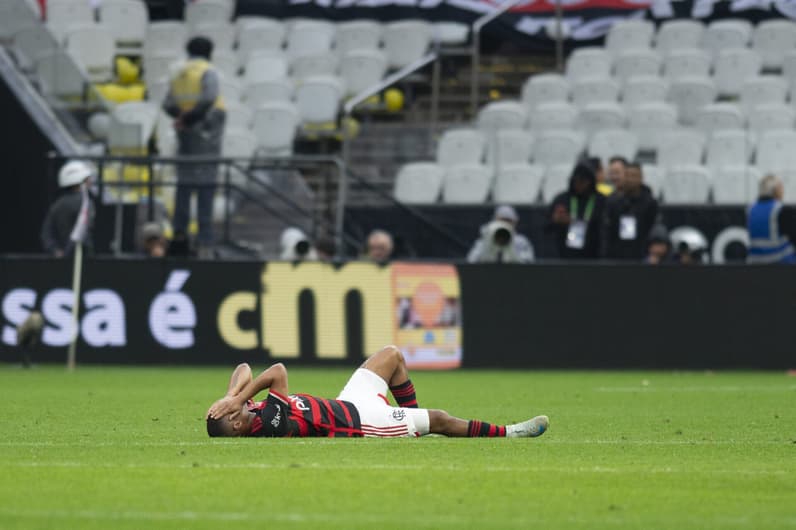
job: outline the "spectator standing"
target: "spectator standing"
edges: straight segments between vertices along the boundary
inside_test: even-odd
[[[596,180],[597,191],[605,196],[609,196],[614,192],[614,187],[608,180],[605,169],[600,158],[598,157],[592,157],[587,159],[587,163],[591,166],[595,174]]]
[[[657,219],[658,205],[649,187],[644,185],[641,165],[633,163],[626,165],[619,189],[608,198],[605,210],[601,240],[603,257],[615,260],[630,260],[641,261],[646,257],[648,237]]]
[[[59,186],[64,192],[53,204],[47,214],[42,227],[41,238],[44,250],[56,257],[71,255],[74,245],[70,238],[82,206],[84,193],[81,186],[88,185],[89,180],[94,174],[94,168],[87,163],[82,161],[70,161],[60,168],[58,179]],[[83,245],[84,252],[90,254],[93,249],[93,239],[92,234],[95,212],[93,202],[89,199],[88,222],[87,232],[84,238]]]
[[[169,246],[165,236],[163,227],[160,223],[154,222],[148,222],[141,227],[141,238],[142,252],[144,256],[152,258],[162,258],[166,256],[168,251]]]
[[[758,200],[749,208],[747,222],[750,240],[750,245],[746,262],[760,264],[787,263],[796,263],[796,252],[792,243],[796,221],[792,211],[783,207],[784,187],[781,179],[774,175],[767,175],[760,180]]]
[[[595,259],[599,257],[600,247],[600,224],[606,200],[596,189],[596,176],[591,166],[586,161],[577,163],[570,178],[568,190],[557,195],[553,201],[548,216],[547,230],[555,234],[559,257],[563,259]]]
[[[657,224],[651,229],[647,246],[647,254],[645,260],[646,263],[652,265],[659,265],[664,263],[671,262],[672,258],[671,251],[671,243],[668,231],[663,224]]]
[[[467,262],[474,263],[502,262],[507,263],[529,263],[534,261],[534,250],[532,244],[524,235],[517,232],[516,228],[519,218],[515,209],[509,205],[501,205],[496,208],[492,221],[481,227],[481,236],[474,244],[467,256]]]
[[[212,42],[204,37],[194,37],[187,44],[188,60],[172,80],[168,95],[163,104],[164,111],[175,119],[174,125],[178,141],[178,156],[220,156],[223,133],[226,116],[223,100],[221,96],[219,75],[210,62],[213,46]],[[192,193],[197,191],[199,235],[199,257],[210,257],[213,242],[212,225],[212,214],[217,168],[217,163],[180,163],[177,168],[177,186],[174,219],[174,232],[187,233],[190,215],[190,200]]]
[[[609,159],[607,179],[607,184],[611,186],[613,191],[620,190],[628,163],[626,159],[620,156],[615,156]]]

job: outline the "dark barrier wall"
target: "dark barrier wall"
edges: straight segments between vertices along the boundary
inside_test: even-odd
[[[119,261],[95,259],[85,262],[77,361],[81,363],[138,363],[225,364],[246,361],[262,365],[279,358],[293,364],[360,363],[364,353],[404,337],[421,345],[461,354],[464,367],[569,368],[795,368],[796,269],[781,267],[654,267],[606,265],[460,265],[457,274],[425,273],[401,264],[387,267],[352,262],[343,266],[247,262]],[[15,328],[32,308],[42,311],[46,321],[44,345],[33,355],[36,361],[63,362],[71,334],[71,264],[67,261],[0,258],[0,361],[18,362],[20,355],[15,345]],[[449,305],[460,294],[462,318],[450,312],[448,323],[430,327],[395,325],[396,311],[413,291],[417,311],[432,310],[435,289]],[[440,291],[423,274],[436,275]],[[459,321],[463,329],[459,349]]]
[[[463,293],[465,366],[485,366],[551,368],[744,368],[777,369],[796,366],[796,285],[793,268],[732,266],[716,267],[664,267],[576,265],[502,266],[482,265],[459,267]]]
[[[49,204],[48,192],[53,191],[47,179],[48,173],[48,163],[46,155],[54,147],[42,133],[4,81],[0,78],[0,158],[3,162],[2,171],[2,191],[0,195],[0,253],[9,252],[36,252],[41,250],[39,235],[40,229]]]

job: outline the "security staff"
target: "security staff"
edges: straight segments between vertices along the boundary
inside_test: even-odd
[[[760,180],[758,200],[748,209],[748,227],[750,243],[747,259],[748,263],[766,264],[779,263],[796,263],[796,253],[787,232],[793,228],[793,215],[787,209],[783,209],[783,203],[784,189],[782,181],[775,175],[767,175]]]
[[[226,113],[221,95],[219,74],[210,63],[213,45],[206,37],[194,37],[186,44],[189,58],[172,80],[167,98],[162,105],[165,112],[175,119],[174,124],[178,140],[178,155],[183,156],[220,156]],[[197,191],[199,235],[199,256],[209,256],[213,240],[212,229],[212,209],[217,170],[217,163],[187,163],[177,165],[178,180],[174,218],[174,234],[183,234],[187,232],[190,214],[190,198],[193,192]]]
[[[83,203],[83,193],[81,189],[85,182],[94,176],[94,168],[82,160],[73,160],[65,164],[59,171],[58,180],[59,186],[64,192],[51,207],[44,221],[41,232],[42,245],[46,251],[56,257],[63,257],[72,253],[74,245],[71,236]],[[93,250],[93,239],[92,234],[95,211],[93,202],[89,201],[87,234],[83,242],[84,251],[91,254]]]

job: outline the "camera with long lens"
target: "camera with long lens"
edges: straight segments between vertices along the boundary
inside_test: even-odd
[[[514,237],[514,226],[504,221],[496,220],[489,223],[486,230],[487,240],[494,246],[502,250],[510,246]]]
[[[290,227],[283,232],[281,238],[281,244],[282,250],[281,255],[281,259],[292,261],[310,259],[315,259],[314,250],[307,236],[299,229],[294,227]]]

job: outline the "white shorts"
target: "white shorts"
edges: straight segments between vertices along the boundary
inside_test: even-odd
[[[391,407],[387,398],[388,385],[382,378],[368,369],[358,368],[347,383],[337,399],[352,403],[356,408],[360,416],[361,426],[366,437],[404,437],[421,436],[429,433],[429,415],[427,409]]]

